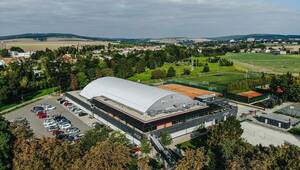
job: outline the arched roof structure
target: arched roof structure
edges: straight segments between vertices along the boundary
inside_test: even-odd
[[[117,102],[130,108],[132,108],[140,112],[145,113],[163,112],[165,111],[184,107],[191,104],[195,103],[190,97],[174,92],[165,90],[158,88],[138,83],[131,81],[113,77],[104,77],[93,81],[86,86],[80,93],[80,95],[88,99],[92,99],[93,97],[103,96]]]

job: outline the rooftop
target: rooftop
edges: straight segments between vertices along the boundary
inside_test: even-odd
[[[111,107],[120,111],[145,123],[157,120],[164,118],[171,117],[178,115],[184,114],[188,112],[189,112],[206,108],[210,107],[203,103],[199,103],[195,105],[192,105],[188,108],[183,109],[168,113],[164,113],[164,112],[157,114],[153,115],[145,114],[133,108],[131,108],[122,104],[112,100],[103,96],[97,96],[99,97],[95,97],[94,99]]]
[[[100,78],[88,84],[80,93],[80,95],[88,99],[104,97],[113,101],[121,104],[129,108],[132,108],[137,111],[142,113],[146,113],[150,115],[163,112],[172,112],[176,110],[179,110],[187,106],[194,105],[198,102],[193,100],[189,97],[178,93],[157,88],[157,87],[150,86],[130,81],[118,78],[110,77],[103,77],[105,78]]]

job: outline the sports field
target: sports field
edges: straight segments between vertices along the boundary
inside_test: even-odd
[[[236,65],[251,71],[259,72],[272,73],[287,73],[285,72],[299,73],[300,71],[300,55],[278,55],[266,54],[254,53],[256,54],[250,53],[230,53],[225,56],[236,63]]]
[[[188,96],[192,98],[199,97],[197,96],[210,95],[219,95],[219,96],[222,94],[217,94],[217,93],[206,90],[199,89],[186,86],[175,84],[167,84],[165,85],[159,86],[159,88],[166,90],[177,92]]]

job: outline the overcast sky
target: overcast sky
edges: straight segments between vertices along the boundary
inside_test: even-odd
[[[299,0],[0,0],[0,35],[5,35],[25,33],[44,33],[49,32],[72,33],[83,35],[103,37],[143,38],[148,37],[171,37],[175,36],[204,37],[238,34],[263,33],[300,34],[300,4]]]

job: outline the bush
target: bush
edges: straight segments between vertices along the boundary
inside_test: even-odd
[[[289,132],[295,135],[300,135],[300,128],[293,128],[289,130]]]

